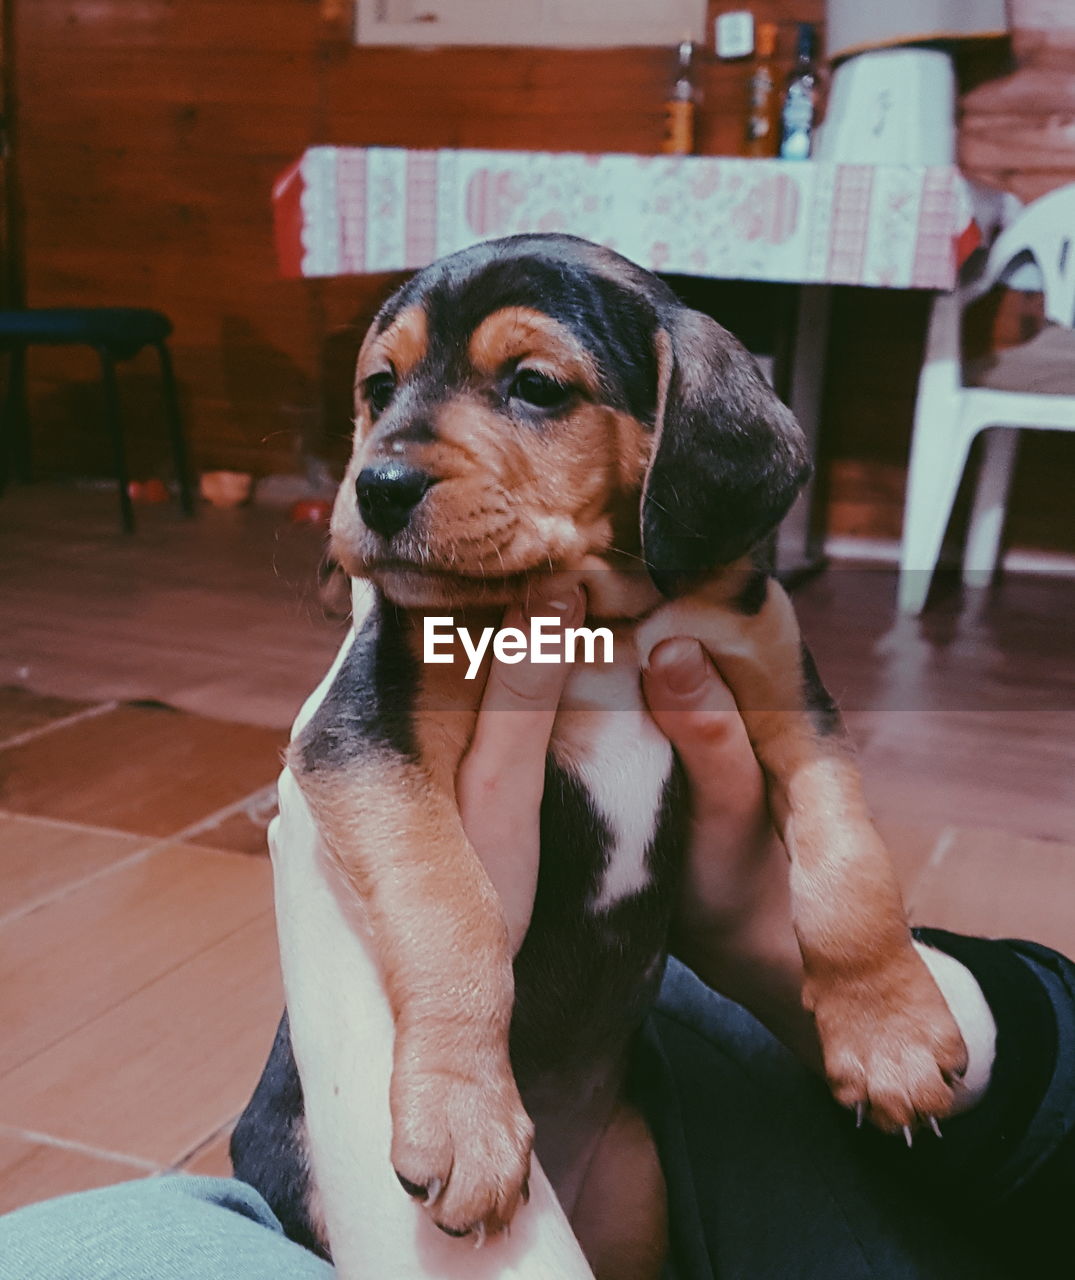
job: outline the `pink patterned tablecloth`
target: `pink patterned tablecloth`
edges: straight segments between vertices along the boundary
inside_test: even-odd
[[[656,157],[464,150],[416,151],[381,148],[312,147],[277,180],[273,194],[280,269],[288,276],[324,277],[418,268],[442,255],[486,239],[522,232],[565,231],[602,243],[653,270],[716,278],[939,289],[953,288],[959,264],[980,241],[970,189],[954,167],[859,166],[718,157]]]

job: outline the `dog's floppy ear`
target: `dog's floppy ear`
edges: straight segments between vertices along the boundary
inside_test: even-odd
[[[641,499],[642,550],[649,571],[660,591],[670,597],[700,577],[743,556],[779,523],[811,471],[805,438],[790,411],[770,388],[751,356],[732,335],[704,314],[680,307],[657,333],[658,397],[653,449]]]

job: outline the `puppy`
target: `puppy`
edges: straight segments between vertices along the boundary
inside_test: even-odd
[[[525,1198],[532,1142],[600,1280],[658,1276],[666,1249],[663,1186],[649,1135],[624,1094],[629,1045],[658,990],[686,834],[688,800],[672,750],[644,711],[638,667],[663,637],[696,636],[730,684],[767,782],[772,817],[790,856],[793,918],[806,973],[803,1001],[813,1013],[833,1094],[889,1132],[947,1114],[966,1051],[950,1012],[912,945],[895,879],[868,812],[836,709],[818,679],[785,594],[754,558],[809,474],[802,433],[741,346],[713,320],[683,307],[661,281],[613,253],[573,237],[529,235],[479,245],[423,269],[383,306],[358,355],[354,452],[333,512],[332,551],[349,575],[374,582],[378,596],[322,704],[288,756],[331,856],[364,906],[396,1026],[391,1092],[392,1162],[402,1185],[451,1236],[503,1231]],[[586,587],[589,614],[614,632],[614,661],[573,668],[552,736],[542,811],[540,872],[531,926],[513,965],[498,899],[463,831],[455,800],[455,774],[472,732],[483,685],[458,665],[423,664],[423,619],[447,613],[476,634],[549,574]],[[302,1094],[284,1019],[261,1083],[232,1140],[236,1173],[260,1189],[294,1238],[328,1253],[310,1208],[313,1187],[302,1139]]]

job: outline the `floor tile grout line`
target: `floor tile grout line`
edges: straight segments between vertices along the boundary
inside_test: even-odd
[[[253,821],[253,812],[259,808],[262,802],[276,797],[277,782],[273,781],[225,807],[190,825],[179,832],[172,838],[187,840],[192,836],[201,834],[219,825],[228,818],[243,813]]]
[[[112,700],[82,710],[46,723],[35,728],[6,739],[0,739],[0,752],[18,747],[38,738],[89,719],[95,718],[117,709],[120,705],[119,701]]]
[[[26,903],[9,913],[0,916],[0,929],[18,919],[53,902],[58,902],[69,895],[121,870],[134,866],[166,848],[212,828],[237,813],[246,812],[246,806],[257,802],[276,790],[276,782],[263,787],[172,834],[160,837],[147,837],[151,842],[134,850],[124,857],[97,869],[80,879],[68,882],[62,888]],[[53,819],[41,819],[81,832],[103,832],[129,836],[133,833],[98,828],[90,828]],[[204,848],[204,853],[225,857],[245,856],[231,851],[214,848]],[[33,815],[13,814],[3,811],[0,816],[29,818]]]
[[[44,815],[17,811],[0,807],[0,819],[9,819],[51,826],[74,833],[107,837],[118,836],[136,841],[147,841],[155,843],[162,837],[135,832],[125,831],[119,828],[103,826]]]
[[[130,1154],[115,1152],[77,1141],[38,1131],[0,1123],[0,1136],[14,1137],[41,1145],[74,1152],[119,1164],[133,1165],[148,1173],[159,1173],[169,1166]]]
[[[242,1113],[238,1112],[219,1125],[207,1136],[196,1143],[180,1156],[166,1166],[168,1172],[177,1172],[183,1170],[184,1166],[213,1144],[222,1136],[232,1131]]]

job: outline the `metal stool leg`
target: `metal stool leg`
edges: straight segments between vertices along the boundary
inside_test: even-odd
[[[190,483],[186,445],[183,431],[174,372],[170,355],[166,342],[156,344],[160,362],[165,415],[170,436],[181,507],[186,516],[194,515],[193,498]]]
[[[124,530],[129,533],[134,531],[134,515],[130,495],[116,375],[115,363],[111,353],[104,349],[99,349],[101,364],[106,424],[112,440],[120,503],[121,517]]]

